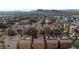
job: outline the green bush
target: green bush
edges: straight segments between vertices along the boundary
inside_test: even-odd
[[[78,48],[79,48],[79,40],[77,40],[74,42],[74,46]]]

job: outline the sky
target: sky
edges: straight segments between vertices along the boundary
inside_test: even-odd
[[[26,11],[27,9],[27,11],[39,9],[59,9],[57,10],[62,9],[60,10],[67,9],[79,9],[79,0],[0,0],[0,11],[4,11],[2,10],[6,11],[10,11],[8,10],[12,11],[14,10],[18,11],[16,10],[21,10]]]

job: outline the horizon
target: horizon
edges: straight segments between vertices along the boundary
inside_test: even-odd
[[[0,9],[0,11],[27,11],[27,12],[39,10],[37,9]],[[43,10],[62,10],[60,11],[67,10],[79,10],[79,9],[40,9]]]

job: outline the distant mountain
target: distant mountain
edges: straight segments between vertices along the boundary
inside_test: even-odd
[[[18,15],[22,15],[35,14],[47,14],[60,15],[66,15],[79,14],[79,10],[77,9],[72,9],[60,10],[52,10],[54,9],[51,10],[39,9],[35,10],[33,10],[29,12],[25,11],[0,11],[0,15],[13,15],[17,16]]]
[[[37,13],[43,12],[47,13],[54,12],[63,12],[59,10],[48,10],[38,9],[34,11],[30,11],[33,12],[39,12]]]
[[[79,12],[79,9],[66,9],[68,10],[64,10],[62,11],[69,12]]]
[[[29,13],[26,11],[0,11],[0,15],[16,15],[14,16],[20,15],[24,15]]]
[[[33,13],[44,13],[57,14],[64,14],[68,15],[73,14],[79,14],[79,10],[77,9],[72,9],[60,10],[48,10],[38,9],[35,11],[30,11]]]
[[[62,10],[65,11],[67,13],[74,14],[78,14],[79,16],[79,9],[71,9],[67,10]]]

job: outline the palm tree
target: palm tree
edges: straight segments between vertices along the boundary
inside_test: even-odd
[[[70,22],[68,25],[68,32],[67,30],[68,34],[70,30]]]
[[[77,29],[73,30],[75,31],[75,39],[77,40],[78,39],[77,35],[78,31]]]
[[[41,24],[42,24],[42,28],[45,23],[45,21],[44,18]]]
[[[52,31],[52,35],[58,37],[56,36],[60,36],[61,32],[62,33],[60,29],[55,29]]]

